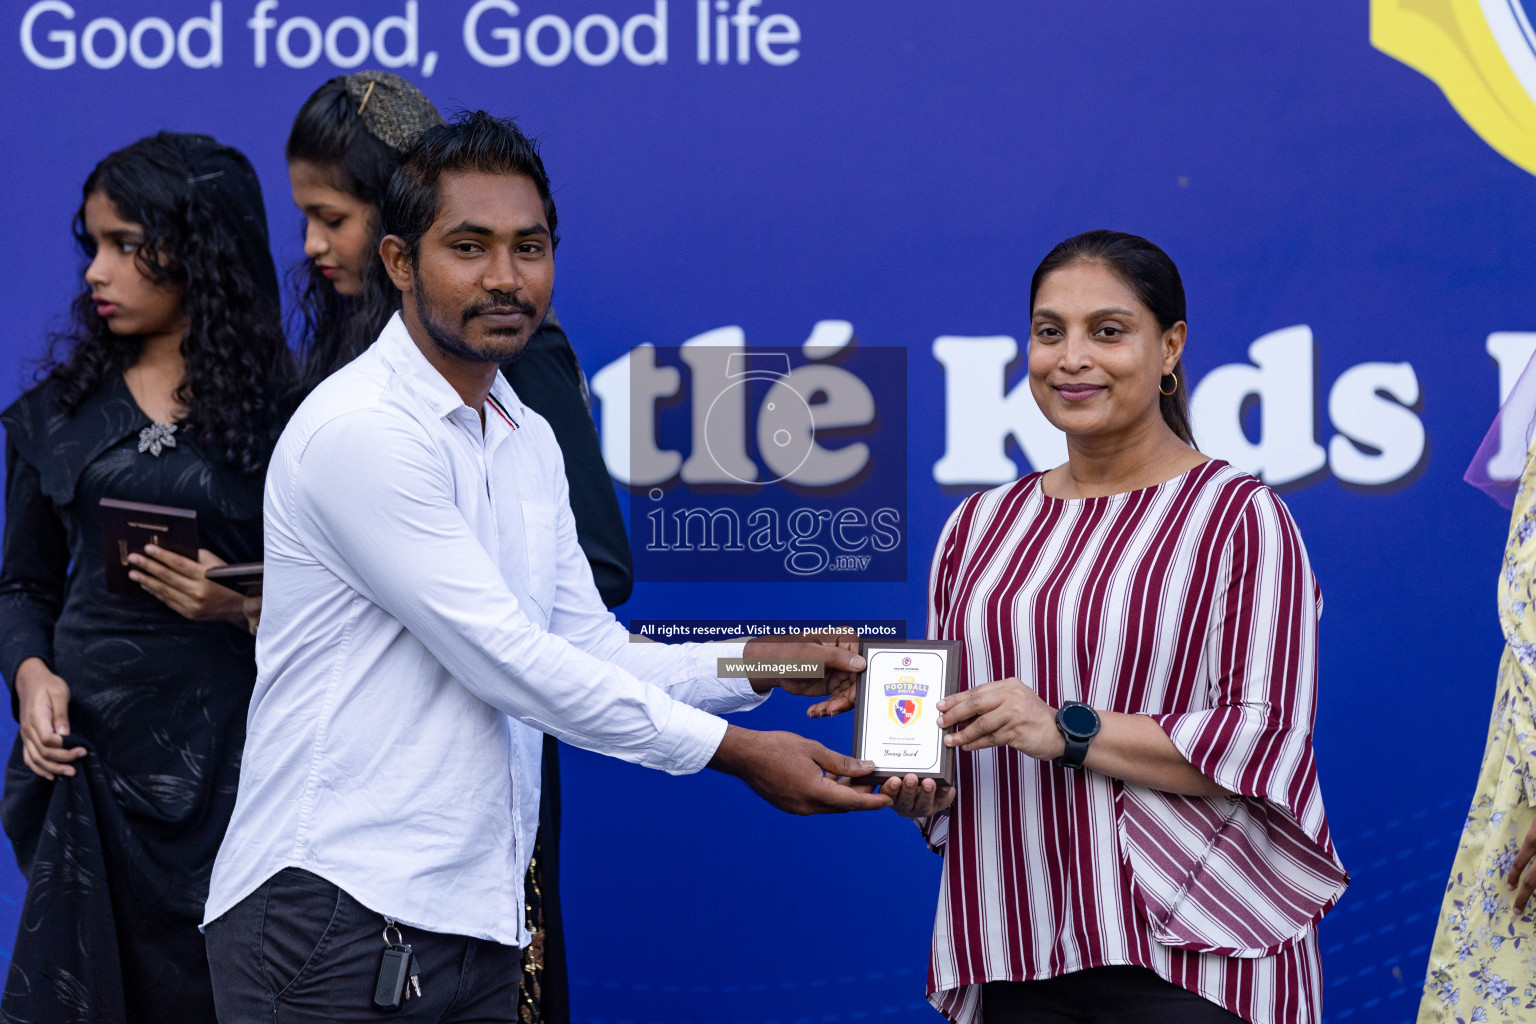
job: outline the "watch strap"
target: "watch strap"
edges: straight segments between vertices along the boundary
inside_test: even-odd
[[[1057,764],[1068,768],[1079,769],[1083,767],[1090,741],[1074,739],[1063,734],[1065,742],[1065,748],[1062,755],[1057,759]]]

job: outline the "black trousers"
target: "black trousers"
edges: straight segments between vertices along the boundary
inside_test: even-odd
[[[219,1024],[342,1024],[395,1021],[405,1024],[516,1024],[521,949],[483,940],[401,927],[403,941],[413,947],[422,994],[392,1014],[374,1009],[371,1002],[383,950],[384,919],[337,886],[308,871],[290,867],[280,872],[205,929]]]
[[[1088,969],[1048,979],[1024,982],[988,982],[983,985],[982,1019],[985,1024],[1193,1024],[1242,1024],[1242,1019],[1215,1003],[1164,980],[1151,970],[1133,966],[1109,966]]]

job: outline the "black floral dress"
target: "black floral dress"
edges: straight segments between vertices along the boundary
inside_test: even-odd
[[[7,489],[0,585],[0,663],[16,712],[15,672],[26,658],[41,657],[69,685],[71,733],[90,749],[73,778],[45,781],[24,766],[19,736],[8,761],[0,817],[29,886],[0,1012],[6,1022],[214,1022],[214,1009],[200,921],[212,864],[233,807],[255,666],[252,640],[240,626],[188,621],[145,592],[120,597],[106,592],[97,510],[104,496],[195,509],[199,544],[232,563],[261,558],[261,474],[237,475],[198,449],[196,439],[179,430],[158,455],[140,449],[140,435],[153,426],[115,374],[70,417],[59,411],[53,384],[41,384],[0,415],[7,434]]]

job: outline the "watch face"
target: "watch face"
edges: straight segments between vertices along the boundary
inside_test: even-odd
[[[1080,704],[1064,706],[1059,713],[1059,721],[1065,731],[1072,737],[1089,737],[1097,731],[1099,717],[1089,708]]]

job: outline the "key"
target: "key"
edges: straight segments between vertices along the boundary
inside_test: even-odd
[[[408,985],[412,979],[414,959],[411,946],[401,943],[390,943],[383,951],[372,1004],[378,1009],[386,1011],[398,1011],[408,996]],[[419,983],[416,988],[419,995]]]
[[[419,982],[419,975],[416,971],[413,957],[412,968],[412,973],[409,980],[410,986],[414,991],[415,996],[419,998],[421,995],[421,990]],[[409,990],[406,995],[409,999]]]

